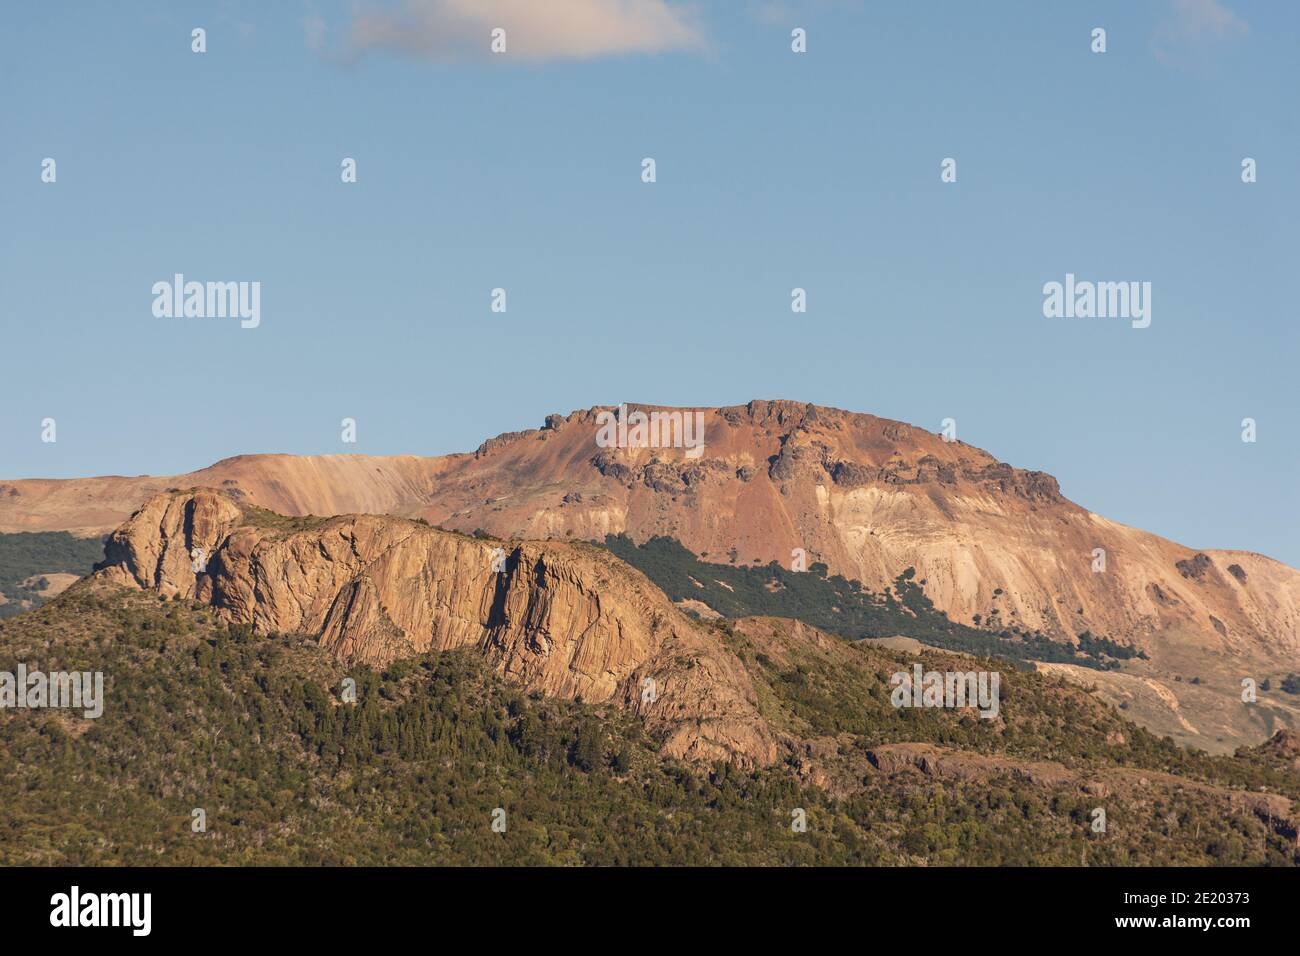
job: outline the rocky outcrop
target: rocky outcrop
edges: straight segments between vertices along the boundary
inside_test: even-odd
[[[1208,571],[1213,567],[1213,563],[1208,556],[1202,553],[1197,553],[1193,558],[1178,561],[1175,565],[1181,575],[1187,579],[1197,581],[1202,580]]]
[[[533,436],[535,432],[528,430],[508,433],[487,440],[481,444],[474,454],[475,459],[483,458],[499,449],[504,448],[517,441]],[[548,416],[545,427],[548,430],[558,430],[558,424],[554,422],[555,416]]]
[[[1278,731],[1264,743],[1253,749],[1255,753],[1289,766],[1295,770],[1300,771],[1300,732],[1288,729],[1283,729]]]
[[[919,743],[902,743],[876,746],[867,752],[867,758],[873,768],[882,773],[893,774],[916,770],[928,776],[973,780],[988,780],[1000,775],[1013,775],[1031,783],[1056,786],[1074,782],[1074,777],[1061,764],[1048,761],[1027,761],[973,753]]]
[[[931,777],[985,782],[1001,777],[1019,778],[1029,784],[1050,787],[1073,787],[1080,793],[1101,797],[1147,794],[1160,789],[1198,793],[1229,808],[1251,813],[1294,846],[1300,833],[1300,821],[1289,798],[1280,794],[1228,789],[1156,771],[1115,768],[1096,769],[1085,775],[1052,761],[1022,761],[999,756],[973,753],[933,745],[905,743],[873,747],[867,754],[870,765],[878,772],[888,775],[916,773]]]
[[[643,575],[590,545],[538,542],[498,544],[386,516],[351,515],[327,519],[289,519],[242,504],[227,491],[200,489],[156,496],[110,537],[100,575],[104,580],[208,604],[228,622],[248,624],[257,632],[309,635],[342,660],[380,667],[397,658],[467,646],[477,647],[505,678],[546,694],[621,705],[641,717],[671,755],[694,760],[734,759],[744,764],[767,765],[778,758],[777,740],[758,714],[754,689],[746,670],[710,631],[686,619]]]

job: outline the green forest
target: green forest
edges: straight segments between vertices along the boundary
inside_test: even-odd
[[[98,721],[55,710],[5,712],[0,722],[0,864],[302,864],[739,865],[870,864],[992,865],[1295,864],[1297,848],[1254,816],[1182,787],[1107,798],[1110,832],[1092,833],[1088,816],[1098,800],[1072,787],[1040,786],[1014,774],[987,781],[864,772],[853,793],[839,797],[800,781],[790,762],[759,770],[683,764],[661,756],[638,722],[619,709],[541,697],[504,683],[470,650],[418,657],[379,671],[344,667],[309,640],[222,625],[203,607],[85,581],[41,609],[0,623],[0,668],[95,669],[105,673],[106,707]],[[861,647],[862,665],[834,670],[810,656],[775,660],[723,622],[712,629],[752,669],[773,725],[799,733],[839,733],[844,760],[881,740],[916,740],[1088,767],[1147,767],[1231,787],[1268,786],[1297,796],[1297,775],[1261,756],[1218,758],[1184,751],[1141,730],[1083,694],[1018,670],[1005,674],[1001,729],[945,711],[898,711],[889,705],[886,674],[906,659],[883,648]],[[796,809],[807,817],[806,832],[791,829]]]

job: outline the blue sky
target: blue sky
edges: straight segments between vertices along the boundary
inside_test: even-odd
[[[0,478],[181,472],[239,452],[445,454],[576,408],[627,401],[714,406],[778,396],[873,413],[935,429],[952,416],[961,438],[1021,467],[1049,470],[1080,505],[1194,546],[1254,549],[1300,567],[1296,301],[1300,7],[1229,0],[1082,3],[670,2],[666,0],[567,0],[571,22],[515,22],[517,0],[478,0],[507,24],[508,53],[496,56],[462,0],[283,3],[8,4],[0,15],[0,282],[3,291]],[[236,319],[156,319],[150,287],[179,271],[189,279],[261,281],[261,327],[241,330]],[[1082,279],[1152,282],[1152,322],[1044,318],[1042,286],[1070,272]],[[341,418],[358,420],[358,443],[340,443]],[[357,158],[358,183],[340,182],[342,157]],[[957,183],[940,183],[942,158],[957,159]],[[207,29],[207,53],[191,53],[191,28]],[[492,288],[507,289],[508,312],[489,311]],[[807,29],[808,53],[790,52],[794,26]],[[790,312],[794,286],[807,289],[808,313]],[[1258,161],[1258,183],[1241,183],[1242,158]],[[1107,29],[1107,53],[1090,52],[1090,31]],[[1257,419],[1258,442],[1241,442],[1242,418]],[[40,182],[43,158],[57,160],[57,183]],[[40,441],[43,418],[57,419],[57,443]],[[657,160],[657,183],[640,181],[645,156]]]

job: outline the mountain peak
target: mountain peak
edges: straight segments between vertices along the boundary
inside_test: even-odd
[[[650,404],[603,405],[545,417],[543,426],[490,438],[475,453],[444,456],[238,456],[186,476],[7,482],[0,491],[0,530],[107,529],[166,488],[208,486],[240,493],[244,500],[285,515],[375,514],[414,518],[467,534],[481,531],[508,540],[603,541],[608,534],[625,534],[639,543],[659,535],[674,538],[703,560],[735,565],[815,563],[880,594],[910,567],[934,605],[956,623],[1000,634],[1027,634],[1068,644],[1103,640],[1144,653],[1099,683],[1115,702],[1145,701],[1153,722],[1180,740],[1220,751],[1259,737],[1239,703],[1242,676],[1285,675],[1300,649],[1300,573],[1250,553],[1192,549],[1091,513],[1063,497],[1055,477],[1014,467],[973,446],[902,422],[797,401],[763,399],[732,406],[677,408]],[[1214,705],[1201,699],[1214,688]]]

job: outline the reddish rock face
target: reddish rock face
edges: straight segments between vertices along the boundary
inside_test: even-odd
[[[757,712],[753,687],[744,667],[707,631],[686,618],[638,572],[592,546],[544,542],[511,543],[480,540],[397,518],[361,515],[295,521],[238,504],[230,493],[200,489],[161,495],[149,502],[111,537],[101,576],[108,581],[208,603],[229,622],[250,624],[257,633],[291,633],[312,636],[341,660],[381,666],[397,658],[466,646],[477,647],[505,678],[547,694],[620,705],[640,715],[672,755],[694,759],[730,759],[763,766],[777,759],[776,739]],[[191,556],[199,548],[206,554],[206,567],[197,571]]]

